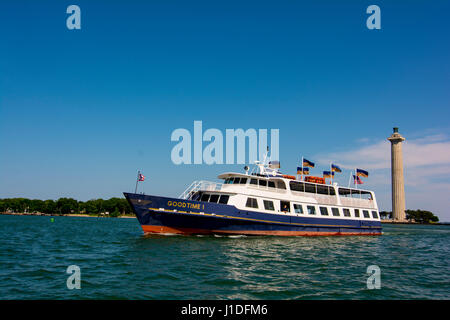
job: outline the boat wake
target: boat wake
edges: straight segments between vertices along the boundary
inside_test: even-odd
[[[224,237],[229,238],[243,238],[248,236],[244,235],[224,235],[214,234],[214,237],[220,238]]]

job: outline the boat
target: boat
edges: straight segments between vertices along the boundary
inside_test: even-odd
[[[335,182],[326,185],[325,179],[319,177],[304,179],[282,174],[264,161],[261,163],[257,161],[251,174],[247,165],[244,173],[226,172],[217,177],[224,182],[194,181],[178,198],[134,193],[124,193],[135,214],[145,234],[224,235],[242,235],[305,236],[382,235],[382,230],[379,212],[374,192],[372,191],[340,186]]]

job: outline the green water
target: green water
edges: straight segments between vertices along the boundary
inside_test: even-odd
[[[0,216],[0,299],[7,299],[450,299],[450,226],[384,225],[384,235],[377,237],[266,237],[160,236],[144,237],[136,219],[64,217],[45,217],[23,216]],[[81,289],[69,290],[65,284],[69,275],[65,272],[69,265],[78,265],[81,271]],[[378,265],[381,270],[381,289],[369,290],[366,283],[369,276],[366,272],[369,265]]]

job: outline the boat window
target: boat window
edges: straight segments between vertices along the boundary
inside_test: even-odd
[[[205,193],[206,194],[203,194],[200,201],[204,201],[207,202],[209,198],[210,195]]]
[[[320,194],[328,195],[329,192],[328,191],[329,188],[327,187],[329,186],[317,185],[317,193]]]
[[[308,215],[309,214],[314,215],[316,214],[315,207],[313,206],[307,206]]]
[[[361,198],[361,194],[360,190],[353,190],[352,188],[351,193],[351,197],[354,198],[359,198],[357,199]]]
[[[337,208],[331,208],[333,216],[340,216],[339,209]]]
[[[354,209],[355,217],[359,217],[358,218],[360,217],[360,213],[359,209]]]
[[[277,181],[277,188],[282,189],[286,189],[286,185],[285,185],[284,181]]]
[[[363,210],[364,219],[365,218],[370,218],[369,212],[367,210]]]
[[[200,200],[201,198],[202,192],[198,191],[199,192],[196,192],[192,195],[190,199],[196,201]]]
[[[325,215],[327,216],[329,215],[328,211],[328,208],[326,207],[320,207],[320,209],[321,215]]]
[[[254,208],[258,208],[257,199],[253,198],[248,198],[247,200],[246,207]]]
[[[216,194],[212,194],[210,197],[209,202],[216,203],[217,203],[218,200],[220,195]]]
[[[275,210],[274,207],[273,201],[265,200],[263,200],[264,204],[264,208],[267,210],[271,210],[273,211]]]
[[[266,187],[267,185],[267,181],[265,180],[259,180],[259,185],[262,186]]]
[[[235,184],[239,184],[240,182],[240,178],[236,177],[235,179],[234,177],[233,183]]]
[[[242,184],[246,184],[247,182],[247,178],[241,178],[239,183]]]
[[[350,211],[349,209],[345,208],[344,207],[343,212],[344,216],[346,217],[350,217],[351,216]]]
[[[275,188],[275,183],[272,181],[268,181],[268,186],[272,188]]]
[[[229,199],[229,195],[221,195],[219,201],[219,203],[223,204],[227,204]]]
[[[304,184],[305,188],[305,192],[314,193],[316,193],[316,186],[313,184],[306,183]]]
[[[335,195],[336,194],[335,191],[334,187],[329,187],[329,195]]]
[[[372,216],[374,219],[378,219],[378,215],[376,211],[372,211]]]
[[[290,212],[290,202],[286,201],[280,201],[280,211],[285,212]]]
[[[294,212],[296,213],[303,214],[304,212],[303,213],[303,209],[302,205],[298,204],[294,204],[293,207],[294,205]]]
[[[339,187],[338,192],[340,196],[349,197],[351,193],[351,190],[349,189],[344,188],[340,188]]]
[[[304,192],[304,183],[293,181],[291,181],[289,182],[290,188],[293,192],[294,191]]]
[[[372,197],[371,192],[365,191],[361,191],[361,198],[367,200],[372,200]]]
[[[258,185],[256,184],[258,184],[258,180],[253,178],[250,180],[250,184]]]

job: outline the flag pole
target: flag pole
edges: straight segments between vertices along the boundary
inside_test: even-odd
[[[350,188],[352,175],[353,171],[350,171],[348,184],[348,188]]]
[[[139,180],[140,171],[138,169],[137,180],[136,181],[135,194],[137,193],[137,189]]]
[[[301,180],[299,181],[303,181],[303,176],[304,170],[303,166],[304,158],[302,155],[302,165]]]
[[[358,189],[358,176],[356,171],[356,167],[355,170],[355,178],[354,185],[355,183],[355,188]]]
[[[333,183],[333,173],[332,166],[332,162],[330,162],[330,176],[331,174],[330,181],[331,186]]]
[[[269,147],[267,144],[267,150],[265,156],[264,155],[263,166],[264,166],[269,155]]]

